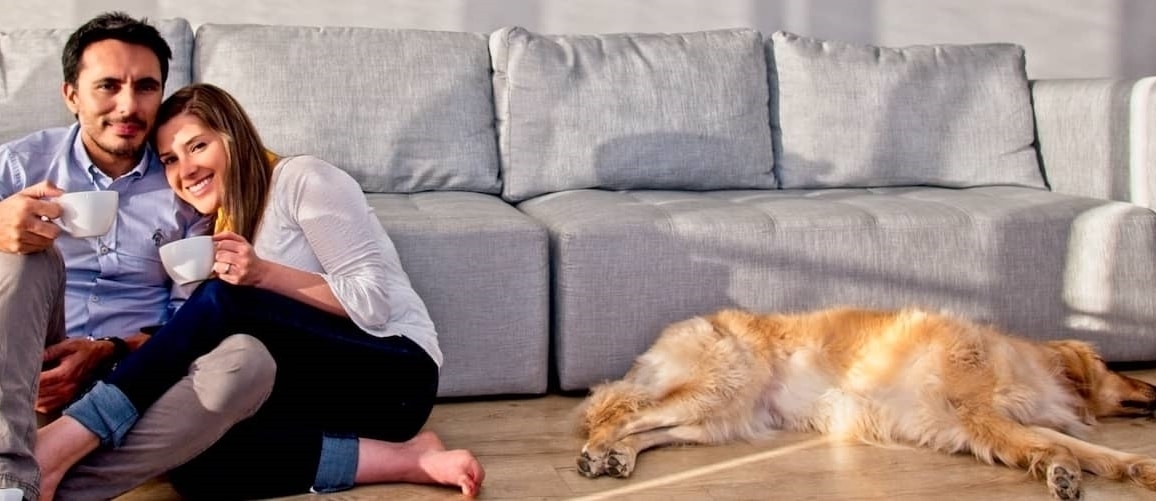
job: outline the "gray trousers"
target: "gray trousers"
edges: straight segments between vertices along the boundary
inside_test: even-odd
[[[49,339],[59,340],[64,334],[63,311],[65,273],[62,260],[54,248],[44,252],[22,255],[0,252],[0,487],[17,487],[24,490],[26,499],[37,499],[39,491],[40,474],[33,453],[37,424],[34,408],[45,346]]]
[[[111,499],[195,457],[215,442],[234,424],[254,414],[268,396],[274,383],[275,363],[263,345],[253,337],[240,334],[225,339],[216,349],[194,361],[186,375],[143,413],[120,447],[97,449],[70,470],[59,486],[55,496],[62,501]],[[32,455],[37,420],[33,411],[44,345],[63,337],[63,265],[57,253],[51,251],[25,256],[0,253],[0,487],[21,487],[32,500],[38,496],[39,471]]]

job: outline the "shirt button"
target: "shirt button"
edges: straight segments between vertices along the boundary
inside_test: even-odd
[[[100,300],[99,296],[95,296],[95,295],[91,297],[91,302],[95,303],[99,303],[100,301]]]
[[[105,245],[101,245],[99,249],[99,253],[103,255],[108,253],[110,249]]]

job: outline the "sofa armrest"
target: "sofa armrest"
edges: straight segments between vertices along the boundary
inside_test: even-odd
[[[1129,202],[1146,207],[1156,207],[1156,80],[1156,76],[1137,79],[1038,80],[1031,83],[1038,143],[1042,166],[1050,187],[1056,192]]]

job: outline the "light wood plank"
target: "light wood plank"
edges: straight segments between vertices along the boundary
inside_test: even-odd
[[[487,469],[487,479],[480,500],[595,500],[624,499],[653,501],[768,499],[848,500],[852,499],[920,500],[924,499],[1049,500],[1043,483],[1011,468],[984,465],[967,455],[950,456],[923,450],[840,443],[810,434],[783,433],[759,442],[710,447],[702,446],[671,447],[643,453],[634,476],[628,480],[580,477],[574,463],[582,442],[572,431],[572,412],[580,402],[579,397],[552,395],[542,397],[442,403],[435,408],[428,427],[436,431],[451,448],[471,448]],[[282,498],[288,501],[327,500],[340,501],[461,499],[454,489],[408,485],[363,486],[343,493]],[[1156,422],[1150,419],[1107,421],[1098,428],[1091,441],[1115,448],[1156,456]],[[1156,494],[1127,483],[1084,477],[1087,499],[1137,500],[1156,499]],[[164,501],[180,499],[167,483],[158,479],[121,497],[118,501]],[[1129,373],[1149,381],[1156,381],[1156,369]]]

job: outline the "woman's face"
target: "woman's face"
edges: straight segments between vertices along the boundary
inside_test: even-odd
[[[169,184],[179,197],[203,214],[215,213],[220,206],[223,193],[224,173],[228,157],[224,139],[220,134],[206,126],[202,120],[188,113],[181,113],[158,127],[156,137],[156,150],[165,172]]]

